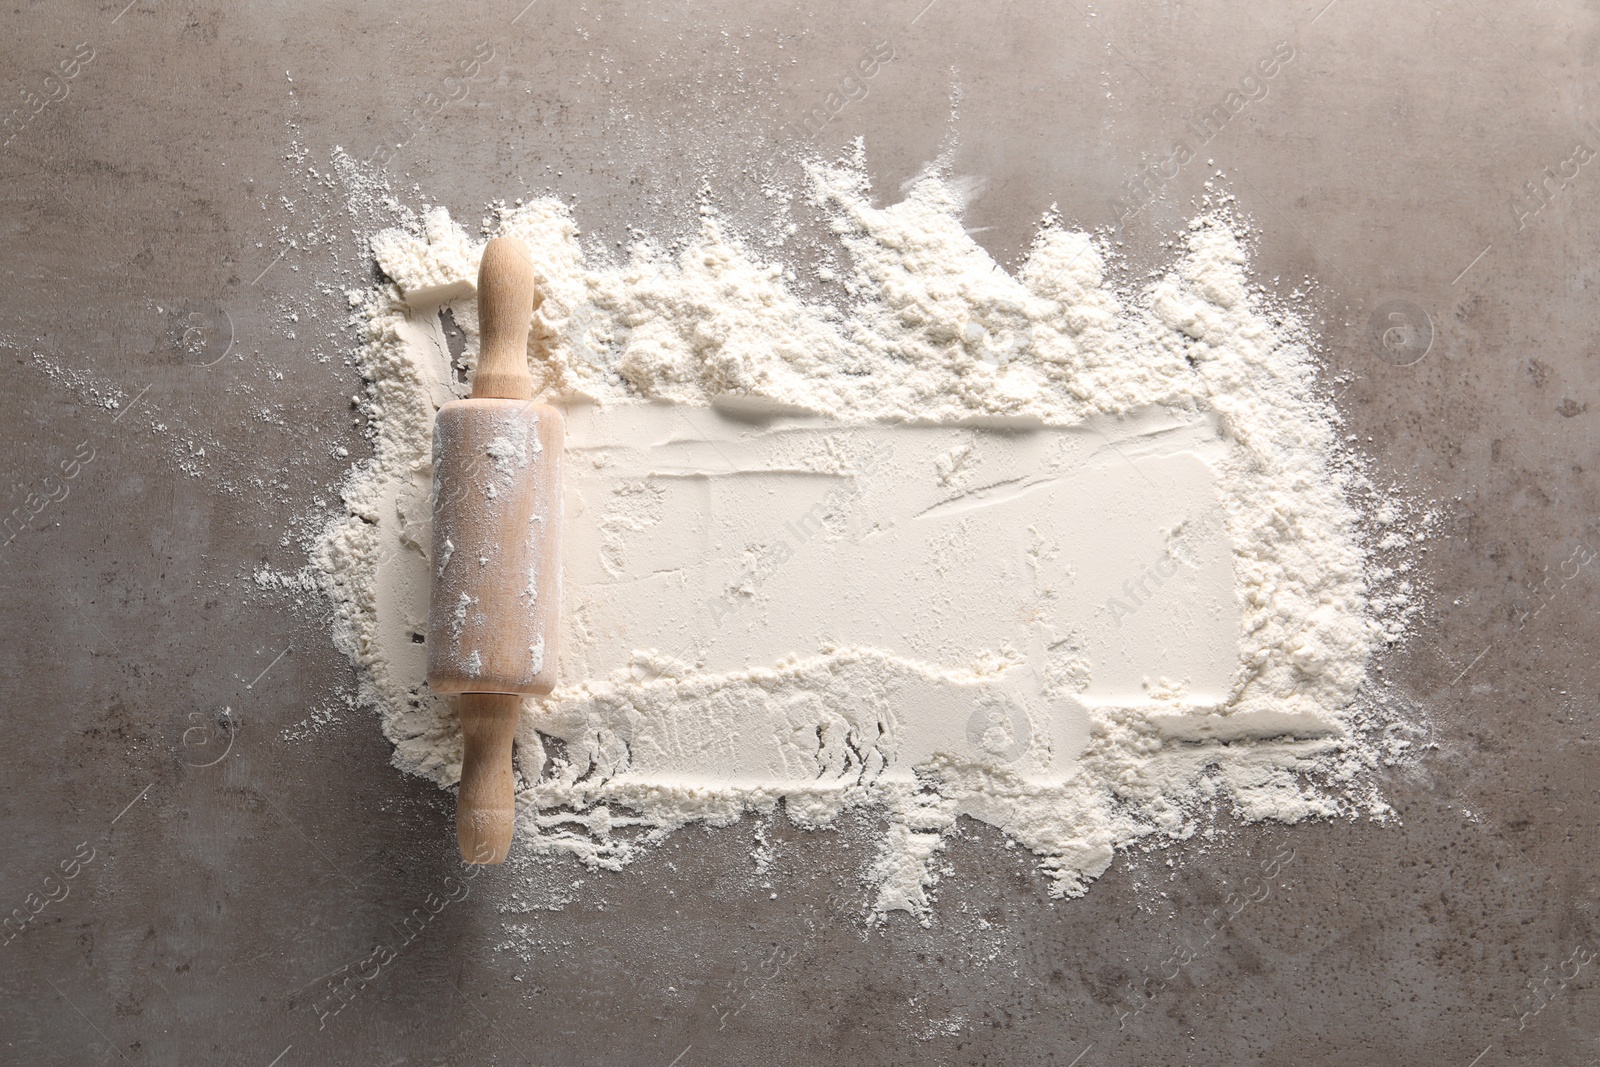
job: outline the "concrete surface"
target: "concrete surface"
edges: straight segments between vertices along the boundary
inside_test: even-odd
[[[1596,461],[1600,167],[1575,147],[1600,148],[1600,12],[1590,3],[1314,1],[1261,4],[906,1],[850,6],[664,0],[633,6],[541,0],[467,6],[167,3],[17,3],[0,14],[13,119],[0,157],[4,475],[26,522],[0,555],[0,651],[10,732],[0,752],[0,906],[36,915],[0,948],[0,1062],[8,1064],[1077,1064],[1587,1064],[1600,1062],[1596,837],[1596,568],[1571,562],[1600,546]],[[490,201],[551,189],[569,200],[591,241],[687,231],[701,189],[760,224],[763,182],[795,179],[800,149],[833,152],[864,135],[876,188],[888,195],[940,151],[983,184],[969,216],[986,247],[1014,258],[1051,204],[1079,225],[1114,224],[1113,201],[1281,41],[1295,56],[1122,230],[1134,263],[1155,262],[1215,163],[1259,229],[1258,273],[1283,293],[1312,278],[1334,393],[1381,484],[1442,502],[1425,569],[1435,607],[1382,674],[1429,715],[1429,758],[1386,783],[1401,823],[1247,828],[1217,846],[1121,858],[1084,900],[1051,903],[1029,860],[977,826],[953,843],[934,925],[863,929],[858,864],[774,824],[774,897],[749,890],[753,823],[684,835],[620,875],[563,867],[548,878],[583,881],[561,912],[519,905],[514,871],[487,871],[408,943],[394,932],[430,895],[454,891],[449,797],[392,769],[374,718],[335,705],[353,678],[317,609],[260,595],[248,579],[256,566],[299,567],[301,536],[363,444],[347,398],[358,389],[338,291],[371,276],[342,188],[320,184],[335,145],[365,159],[410,115],[388,172],[408,204],[435,195],[469,221]],[[808,145],[798,127],[878,41],[895,54]],[[1206,944],[1204,917],[1285,845],[1295,859]],[[1398,352],[1374,342],[1372,315],[1396,300],[1405,334]],[[445,80],[483,44],[493,51],[462,100]],[[1122,989],[1150,977],[1154,1001],[1120,1020]],[[299,743],[280,735],[330,706],[340,718]],[[507,922],[531,948],[503,949]]]

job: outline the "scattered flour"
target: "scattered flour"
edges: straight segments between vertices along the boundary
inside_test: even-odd
[[[1399,753],[1375,743],[1361,695],[1373,652],[1401,638],[1415,595],[1391,568],[1374,577],[1355,500],[1372,489],[1341,456],[1334,409],[1315,394],[1316,365],[1299,319],[1250,284],[1240,229],[1221,205],[1192,222],[1169,270],[1137,292],[1112,285],[1104,246],[1047,220],[1018,271],[1005,271],[963,230],[959,194],[931,173],[889,207],[874,206],[860,159],[811,168],[814,206],[830,218],[846,267],[828,270],[842,297],[830,304],[795,295],[793,266],[759,260],[708,211],[698,237],[674,254],[641,239],[620,265],[592,261],[565,206],[549,198],[500,211],[490,228],[528,243],[544,297],[533,326],[550,354],[542,393],[575,412],[568,556],[560,688],[527,703],[518,740],[520,848],[563,851],[612,869],[676,828],[780,809],[798,825],[823,827],[854,806],[880,809],[888,821],[874,867],[875,911],[929,912],[942,844],[962,814],[993,824],[1034,852],[1058,895],[1079,896],[1123,848],[1187,838],[1219,798],[1247,820],[1387,814],[1370,771]],[[362,669],[362,700],[379,709],[399,767],[452,788],[460,775],[460,732],[447,701],[428,692],[417,639],[427,608],[431,428],[437,406],[463,393],[425,294],[446,295],[474,359],[478,320],[469,293],[483,244],[436,207],[413,228],[385,231],[371,245],[392,285],[349,295],[367,334],[360,358],[376,455],[354,469],[313,563],[337,610],[336,641]],[[1052,478],[1103,478],[1100,496],[1045,508],[1031,472],[992,479],[993,458],[1024,430],[1054,445]],[[718,493],[764,484],[779,502],[802,481],[803,535],[784,540],[785,509],[717,526]],[[805,577],[859,566],[861,596],[841,591],[839,615],[861,629],[836,633],[833,601],[806,597]],[[908,480],[940,521],[913,545],[893,484]],[[1126,558],[1080,549],[1096,522],[1150,538]],[[895,611],[899,575],[951,591]],[[933,436],[876,469],[872,449],[921,428]],[[605,427],[648,418],[683,423],[632,443]],[[1192,503],[1172,504],[1161,472],[1183,461]],[[919,569],[874,575],[896,551],[913,552]],[[508,444],[490,453],[501,472],[530,462]],[[717,417],[750,424],[718,443]],[[995,502],[1034,510],[998,523]],[[991,624],[981,607],[1003,599],[1005,617]],[[1089,524],[1077,533],[1059,524],[1070,510]],[[776,594],[797,581],[799,606]],[[817,415],[856,429],[818,429]]]

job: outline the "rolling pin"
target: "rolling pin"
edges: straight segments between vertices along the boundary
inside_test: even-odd
[[[560,589],[561,466],[565,419],[556,408],[534,402],[527,350],[532,315],[539,301],[527,248],[514,238],[496,238],[487,243],[481,262],[478,289],[481,346],[470,399],[448,402],[437,413],[433,441],[434,478],[431,595],[426,636],[429,685],[435,692],[457,694],[464,748],[457,812],[457,835],[462,857],[468,863],[503,863],[510,848],[515,811],[512,749],[523,695],[549,693],[554,681]]]

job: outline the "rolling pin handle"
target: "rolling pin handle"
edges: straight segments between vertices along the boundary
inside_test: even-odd
[[[518,238],[502,237],[488,241],[481,260],[478,287],[478,307],[480,322],[480,353],[472,384],[472,397],[532,400],[533,384],[528,368],[527,349],[533,313],[540,302],[528,248]]]
[[[522,699],[516,694],[490,694],[468,693],[457,697],[464,740],[463,764],[457,806],[457,837],[463,861],[470,864],[503,864],[510,850],[515,820],[515,798],[512,750]]]

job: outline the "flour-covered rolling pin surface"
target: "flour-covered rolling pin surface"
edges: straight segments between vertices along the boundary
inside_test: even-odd
[[[464,745],[456,829],[463,858],[472,863],[502,863],[508,853],[514,825],[513,742],[522,695],[548,693],[553,685],[560,588],[561,462],[565,422],[558,409],[533,402],[526,347],[537,298],[528,250],[516,239],[500,238],[488,242],[480,269],[478,292],[482,345],[470,399],[453,401],[440,408],[434,430],[434,484],[431,595],[427,628],[428,682],[435,692],[461,694],[458,699]]]

